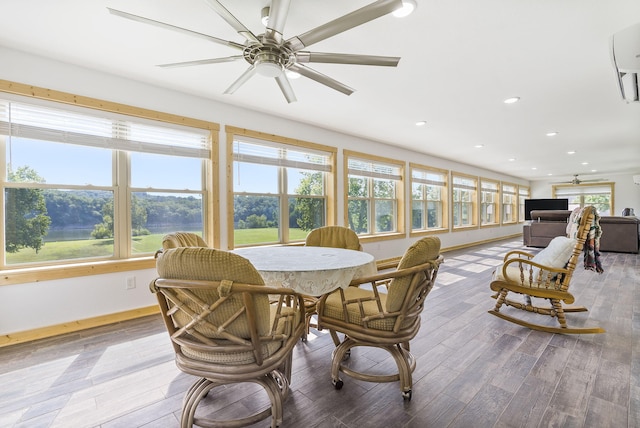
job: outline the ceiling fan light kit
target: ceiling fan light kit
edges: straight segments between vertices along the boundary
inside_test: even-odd
[[[583,180],[578,178],[579,174],[574,174],[572,180],[564,182],[558,182],[555,184],[566,184],[577,185],[575,186],[585,183],[589,183],[607,181],[607,179],[600,178],[596,179]]]
[[[264,33],[256,35],[245,26],[224,6],[218,0],[204,0],[207,5],[232,27],[245,39],[244,43],[229,41],[114,9],[108,8],[109,12],[117,16],[201,38],[239,50],[243,54],[220,58],[216,58],[159,65],[165,68],[211,64],[244,60],[250,67],[223,93],[232,94],[255,74],[275,79],[285,98],[290,103],[297,100],[288,79],[288,72],[296,73],[342,93],[349,96],[354,90],[346,85],[309,67],[307,63],[325,63],[396,67],[400,58],[394,57],[336,53],[322,53],[303,51],[307,47],[358,26],[396,11],[405,10],[412,12],[418,4],[413,0],[379,0],[294,37],[284,40],[283,33],[291,0],[272,0],[271,5],[261,9],[261,19],[265,27]]]
[[[399,18],[408,16],[409,15],[414,12],[414,11],[417,7],[417,2],[414,0],[403,0],[402,3],[403,4],[401,8],[397,9],[392,13],[395,17],[399,17]]]

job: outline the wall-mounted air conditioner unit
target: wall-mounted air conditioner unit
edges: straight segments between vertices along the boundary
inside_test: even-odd
[[[629,102],[640,102],[640,22],[617,33],[612,36],[610,45],[612,57],[617,76],[619,86],[623,99]]]

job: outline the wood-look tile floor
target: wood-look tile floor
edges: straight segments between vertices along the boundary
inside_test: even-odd
[[[397,383],[372,384],[343,377],[345,387],[336,391],[329,380],[330,357],[333,345],[328,333],[314,331],[307,342],[300,342],[295,349],[291,395],[285,404],[284,427],[595,427],[640,427],[640,292],[640,255],[632,254],[602,253],[605,272],[600,275],[578,267],[570,289],[590,312],[568,314],[570,325],[599,325],[608,331],[599,335],[559,335],[528,330],[486,313],[495,304],[488,286],[491,272],[508,250],[521,247],[520,241],[502,241],[446,254],[434,291],[428,296],[420,332],[410,346],[417,358],[412,400],[404,403]],[[0,427],[127,428],[137,427],[178,428],[182,396],[194,379],[176,370],[172,349],[159,316],[149,317],[0,349]],[[212,394],[201,410],[234,415],[263,404],[267,398],[249,384]],[[351,357],[352,364],[377,370],[393,368],[395,364],[382,352],[356,348]],[[531,314],[538,323],[547,318]],[[267,420],[255,426],[267,427]]]

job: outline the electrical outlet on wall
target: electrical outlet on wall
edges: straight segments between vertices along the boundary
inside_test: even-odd
[[[136,284],[135,277],[127,277],[126,282],[126,289],[128,289],[128,290],[136,288]]]

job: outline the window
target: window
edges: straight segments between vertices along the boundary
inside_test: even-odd
[[[481,179],[480,184],[481,189],[480,198],[480,226],[487,226],[498,225],[499,221],[499,184],[498,182],[486,179]]]
[[[228,153],[232,155],[233,176],[228,178],[231,187],[229,205],[234,210],[229,216],[229,241],[235,247],[266,244],[298,242],[303,241],[310,230],[334,222],[333,211],[335,148],[273,136],[231,127],[227,127]]]
[[[518,202],[517,185],[508,183],[501,183],[502,206],[501,210],[502,214],[502,224],[513,224],[517,222],[518,206]]]
[[[205,220],[209,214],[205,210],[205,202],[208,198],[205,184],[212,154],[211,124],[195,121],[201,128],[156,121],[103,111],[6,95],[0,102],[0,142],[5,159],[2,163],[4,219],[4,243],[2,262],[4,267],[59,264],[92,259],[120,259],[153,254],[161,245],[161,238],[167,231],[190,230],[205,236]],[[99,104],[102,109],[127,110],[126,106],[106,103]],[[172,117],[173,121],[190,122],[187,118]],[[179,175],[166,173],[180,170]],[[170,116],[155,112],[155,116]],[[148,113],[140,108],[137,113]]]
[[[378,236],[388,234],[404,233],[404,216],[403,183],[404,163],[380,157],[345,150],[344,155],[346,177],[345,186],[345,194],[347,198],[345,210],[346,218],[346,224],[360,235]]]
[[[610,182],[601,182],[603,183],[591,184],[567,185],[552,185],[553,198],[557,198],[561,199],[566,198],[569,200],[569,209],[572,210],[577,207],[582,207],[592,205],[595,207],[599,215],[609,216],[614,211],[613,207],[614,193],[614,183]]]
[[[518,186],[518,222],[525,222],[525,205],[524,201],[527,199],[530,199],[530,191],[528,187]]]
[[[414,164],[410,164],[412,197],[411,204],[411,231],[414,232],[444,230],[448,228],[448,221],[447,199],[448,195],[447,185],[448,171],[426,167]]]
[[[454,230],[469,227],[477,226],[477,178],[456,173],[452,173],[452,210],[453,226]]]

